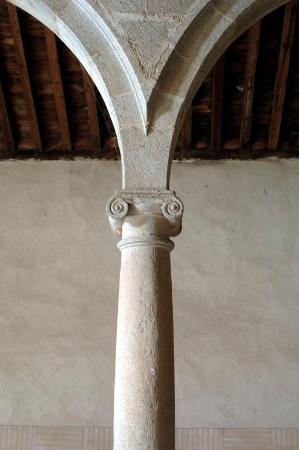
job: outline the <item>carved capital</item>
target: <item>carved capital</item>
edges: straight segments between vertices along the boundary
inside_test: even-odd
[[[181,230],[184,207],[182,201],[177,197],[173,191],[166,190],[148,191],[129,191],[124,190],[117,191],[113,197],[109,199],[106,209],[110,223],[115,234],[122,237],[124,227],[134,229],[137,234],[138,231],[144,236],[151,236],[156,237],[161,236],[166,238],[177,235]]]
[[[162,201],[161,209],[166,219],[170,220],[171,221],[181,221],[183,215],[184,209],[184,207],[182,202],[173,192],[173,195],[169,196],[169,198],[164,199],[163,203]]]

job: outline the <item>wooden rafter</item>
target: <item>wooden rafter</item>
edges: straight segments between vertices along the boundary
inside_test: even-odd
[[[299,105],[295,94],[298,87],[298,68],[295,60],[299,37],[298,30],[294,32],[297,1],[292,0],[260,21],[263,27],[258,23],[232,45],[226,56],[223,88],[223,72],[224,60],[220,61],[208,76],[195,96],[193,107],[187,113],[182,128],[176,153],[177,158],[258,158],[271,154],[280,157],[298,157]],[[94,86],[86,72],[82,77],[80,64],[67,48],[48,30],[34,19],[12,6],[5,0],[1,0],[0,53],[1,58],[0,85],[0,98],[1,158],[8,158],[12,155],[21,158],[36,156],[43,158],[104,157],[112,158],[116,156],[115,150],[116,140],[109,114],[97,96]],[[44,152],[40,154],[41,138]],[[227,110],[229,117],[224,117]]]
[[[240,142],[241,148],[249,146],[251,138],[252,116],[253,109],[254,91],[256,70],[259,48],[261,29],[261,23],[260,21],[251,27],[248,33],[248,46],[247,53],[245,70],[244,91],[240,133]]]
[[[268,150],[277,150],[279,141],[281,125],[283,113],[286,89],[289,71],[290,61],[296,21],[297,4],[298,4],[297,0],[293,0],[286,4],[282,31],[280,48],[278,66],[274,94],[271,119],[269,131],[268,144]]]
[[[15,148],[15,143],[8,112],[6,104],[6,101],[3,89],[1,79],[0,81],[0,118],[4,131],[4,135],[7,148],[8,152],[10,153],[14,153],[16,149]]]
[[[89,126],[91,139],[92,149],[92,153],[94,157],[98,157],[101,149],[100,134],[97,106],[96,99],[95,88],[92,81],[83,66],[82,68],[83,77],[88,115]]]
[[[60,144],[61,150],[71,150],[71,142],[67,112],[64,92],[60,66],[57,49],[56,37],[54,33],[46,27],[44,27],[44,32],[46,40],[47,50],[52,81],[55,100],[59,131],[60,131],[61,139]]]
[[[223,105],[224,85],[224,78],[225,58],[224,54],[218,61],[215,66],[213,70],[212,79],[212,94],[211,117],[211,138],[210,145],[212,150],[218,150],[221,148],[222,128]]]
[[[20,28],[17,10],[15,6],[9,3],[7,3],[11,26],[15,47],[17,59],[20,71],[20,77],[23,89],[23,93],[27,108],[28,112],[28,117],[32,136],[32,140],[35,150],[41,150],[42,148],[40,133],[39,128],[36,111],[33,98],[31,85],[25,56],[23,43]]]

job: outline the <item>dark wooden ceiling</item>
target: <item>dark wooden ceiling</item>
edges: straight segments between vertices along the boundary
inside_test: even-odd
[[[224,158],[255,159],[269,156],[299,157],[299,26],[296,22],[297,12],[297,0],[291,2],[268,15],[234,42],[217,63],[197,93],[183,126],[175,154],[175,159],[220,159]],[[15,159],[35,158],[40,159],[77,158],[119,159],[119,153],[114,129],[103,101],[89,77],[76,58],[54,34],[34,18],[4,1],[0,0],[0,159]]]

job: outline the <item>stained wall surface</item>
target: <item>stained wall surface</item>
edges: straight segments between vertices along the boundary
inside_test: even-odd
[[[223,428],[298,427],[299,417],[299,160],[174,164],[171,185],[185,202],[184,230],[176,240],[173,262],[176,362],[177,426],[183,428]],[[8,161],[0,164],[0,425],[76,426],[110,427],[112,423],[114,355],[119,267],[119,254],[105,214],[106,201],[120,185],[120,167],[118,163],[89,161],[18,162]]]

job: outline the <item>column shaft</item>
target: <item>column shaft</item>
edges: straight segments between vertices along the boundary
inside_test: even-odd
[[[114,419],[114,450],[174,450],[175,421],[174,416],[174,369],[173,346],[173,319],[170,259],[171,242],[165,239],[165,246],[155,245],[154,241],[140,243],[135,246],[124,246],[122,250],[117,334]]]
[[[115,234],[122,237],[119,247],[121,251],[121,265],[117,335],[114,412],[114,450],[175,450],[175,423],[173,321],[170,253],[174,245],[169,238],[178,234],[181,229],[183,210],[183,203],[170,191],[142,191],[133,192],[123,191],[117,193],[107,204],[107,213]]]

